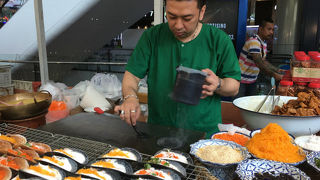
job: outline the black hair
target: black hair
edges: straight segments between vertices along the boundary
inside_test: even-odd
[[[205,4],[206,6],[207,0],[197,0],[198,6],[199,9],[201,9]],[[174,0],[177,1],[192,1],[190,0]],[[168,0],[164,0],[165,5],[166,3],[166,1]]]
[[[262,28],[266,26],[267,23],[272,23],[273,25],[274,21],[270,18],[267,18],[263,19],[259,25],[259,27],[263,27]]]

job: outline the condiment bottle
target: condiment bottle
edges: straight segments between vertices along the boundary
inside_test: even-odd
[[[308,86],[309,88],[309,92],[313,92],[315,96],[316,95],[319,99],[320,97],[320,83],[310,82]]]
[[[291,81],[285,80],[281,80],[277,90],[277,94],[283,96],[294,96],[294,91],[293,82]]]
[[[306,82],[295,82],[294,85],[295,93],[294,93],[296,97],[298,93],[301,92],[306,92],[307,91],[307,87],[308,83]]]

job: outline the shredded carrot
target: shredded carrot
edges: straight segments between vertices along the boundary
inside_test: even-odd
[[[296,163],[305,159],[305,153],[297,146],[293,144],[291,138],[286,131],[281,128],[282,127],[275,123],[269,123],[266,127],[262,129],[260,133],[256,133],[248,142],[246,147],[247,147],[249,151],[259,158],[270,160],[278,161],[286,163]]]
[[[0,164],[11,168],[17,170],[19,170],[19,167],[12,158],[8,158],[8,159],[5,158],[1,158],[0,160]]]
[[[236,133],[232,135],[227,133],[223,133],[221,134],[217,134],[213,136],[213,139],[219,139],[228,141],[232,141],[242,146],[245,146],[246,144],[249,140],[249,138],[244,135],[238,134]]]

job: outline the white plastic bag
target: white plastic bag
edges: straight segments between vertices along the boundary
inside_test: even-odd
[[[40,87],[40,91],[43,90],[48,91],[51,95],[53,100],[62,101],[63,99],[63,93],[62,93],[65,88],[66,90],[67,86],[65,84],[61,83],[55,83],[52,81],[50,81]]]
[[[103,95],[96,90],[93,86],[89,85],[86,90],[85,94],[82,99],[80,103],[80,106],[84,109],[91,109],[95,107],[99,107],[100,109],[107,110],[111,108],[111,104],[107,101]]]
[[[91,82],[94,88],[99,92],[104,95],[104,97],[114,100],[118,99],[120,98],[122,94],[121,89],[121,83],[117,77],[117,76],[113,74],[109,74],[97,73],[96,75],[92,77]]]

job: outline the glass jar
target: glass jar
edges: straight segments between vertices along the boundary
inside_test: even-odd
[[[296,95],[294,93],[295,91],[293,86],[293,82],[291,81],[285,80],[281,80],[278,87],[277,91],[277,95],[286,96],[292,96]]]
[[[296,97],[298,93],[303,92],[307,92],[307,90],[308,86],[307,88],[308,83],[304,82],[295,82],[294,85],[295,93],[294,93]]]
[[[310,68],[311,66],[311,64],[310,57],[306,55],[299,55],[295,57],[295,60],[293,60],[292,66],[295,67]]]
[[[310,82],[308,86],[309,92],[313,92],[313,94],[319,98],[320,98],[320,83]]]
[[[311,67],[314,68],[320,68],[320,53],[316,54],[315,54],[311,56],[312,62]]]

